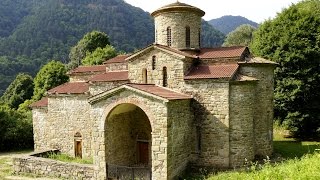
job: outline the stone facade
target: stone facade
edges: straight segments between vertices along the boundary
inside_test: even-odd
[[[179,49],[199,49],[200,47],[200,43],[199,38],[201,30],[201,17],[198,15],[194,13],[184,12],[180,12],[178,13],[165,13],[155,17],[155,27],[156,31],[155,38],[155,43],[163,45],[167,45],[167,28],[170,27],[171,29],[171,36],[172,42],[171,47]],[[186,47],[186,27],[190,27],[190,47]]]
[[[93,165],[89,165],[72,163],[68,163],[40,157],[32,156],[25,156],[23,157],[14,157],[13,162],[14,170],[16,174],[25,173],[33,173],[39,175],[45,176],[56,177],[66,179],[74,179],[91,180],[95,179],[93,175],[94,175],[94,167]]]
[[[108,75],[106,80],[101,76],[94,82],[94,75],[87,76],[91,71],[84,72],[86,68],[78,69],[77,74],[70,74],[73,82],[86,81],[85,85],[80,83],[75,87],[62,85],[56,88],[54,93],[49,94],[47,105],[43,106],[36,104],[33,109],[35,150],[57,149],[72,156],[80,149],[82,157],[92,157],[94,161],[94,179],[107,179],[107,165],[114,165],[130,167],[143,166],[150,169],[153,180],[164,179],[177,179],[186,170],[187,166],[200,167],[229,168],[239,167],[247,161],[253,160],[255,156],[266,156],[272,154],[273,90],[273,72],[275,64],[266,60],[257,60],[251,57],[248,48],[235,47],[201,50],[199,41],[202,11],[197,8],[178,2],[159,9],[152,14],[155,18],[156,34],[156,43],[136,52],[122,61],[120,58],[105,63],[106,71],[99,74]],[[171,27],[172,43],[171,47],[166,46],[168,25]],[[186,46],[186,26],[190,26],[190,48]],[[123,75],[117,80],[120,71]],[[81,148],[77,147],[80,140]]]

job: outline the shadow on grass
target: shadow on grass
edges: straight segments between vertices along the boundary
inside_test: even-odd
[[[281,157],[288,159],[300,158],[304,155],[313,153],[319,149],[320,149],[320,144],[319,142],[309,141],[304,141],[300,142],[292,139],[286,139],[288,140],[284,140],[274,141],[274,152],[281,155]]]

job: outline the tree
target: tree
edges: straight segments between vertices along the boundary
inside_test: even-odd
[[[24,113],[10,108],[9,106],[5,105],[0,105],[0,125],[1,123],[0,130],[0,151],[5,151],[17,149],[28,148],[32,148],[33,146],[33,135],[32,124],[31,113]]]
[[[103,48],[98,47],[96,50],[91,53],[87,52],[87,56],[83,59],[82,64],[85,65],[99,65],[103,63],[104,61],[112,58],[116,56],[117,55],[117,51],[116,50],[113,46],[109,45],[108,45]]]
[[[31,76],[26,74],[21,73],[19,74],[18,74],[16,78],[9,86],[6,90],[4,94],[1,98],[1,102],[2,101],[7,104],[12,108],[17,109],[21,103],[22,103],[26,100],[31,98],[33,94],[33,87],[34,89],[33,79]]]
[[[268,20],[262,24],[254,34],[252,49],[255,55],[262,56],[279,63],[279,67],[275,70],[275,117],[288,126],[296,138],[319,138],[320,122],[320,40],[320,0],[306,0],[291,6],[285,9],[272,20]]]
[[[250,42],[251,44],[253,32],[257,29],[256,28],[248,24],[245,24],[238,27],[233,31],[228,34],[224,42],[223,46],[249,46]]]
[[[43,66],[37,74],[34,80],[34,94],[32,99],[36,101],[41,99],[44,95],[46,91],[52,88],[62,84],[68,81],[70,79],[69,78],[66,74],[66,69],[65,65],[58,61],[51,61],[44,66]]]
[[[72,47],[69,56],[70,62],[68,66],[71,68],[73,68],[79,66],[84,58],[86,57],[87,53],[91,53],[100,47],[101,48],[105,47],[105,46],[110,44],[109,39],[109,38],[105,33],[97,31],[93,31],[89,33],[88,33],[78,42],[76,46]]]

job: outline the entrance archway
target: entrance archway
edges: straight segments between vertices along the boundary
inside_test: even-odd
[[[151,146],[152,142],[151,133],[151,127],[149,119],[145,112],[140,108],[133,104],[125,103],[117,106],[111,110],[107,116],[105,126],[105,152],[106,162],[108,166],[109,176],[113,168],[146,168],[150,171],[151,163]]]

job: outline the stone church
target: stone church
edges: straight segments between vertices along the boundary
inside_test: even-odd
[[[93,158],[96,179],[106,179],[111,168],[118,167],[144,167],[149,169],[152,179],[176,179],[189,167],[203,167],[226,168],[238,167],[244,164],[245,160],[251,161],[257,156],[271,155],[273,147],[272,143],[273,131],[273,73],[276,63],[257,57],[253,57],[247,47],[233,47],[201,48],[201,19],[206,13],[199,8],[182,3],[177,2],[160,8],[151,14],[155,21],[155,43],[148,46],[130,55],[121,55],[107,61],[103,65],[91,66],[81,66],[68,72],[71,81],[48,91],[46,97],[32,105],[34,132],[35,151],[54,149],[58,149],[63,153],[84,158]]]

